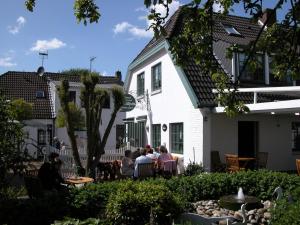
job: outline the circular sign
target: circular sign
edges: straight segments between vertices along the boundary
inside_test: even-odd
[[[162,125],[162,130],[165,132],[167,129],[167,125],[165,124]]]
[[[120,111],[123,112],[127,112],[133,110],[135,108],[136,104],[135,98],[131,95],[129,94],[125,94],[125,102],[123,106],[121,107]]]

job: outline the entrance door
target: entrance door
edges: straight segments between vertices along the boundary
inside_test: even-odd
[[[255,156],[257,151],[258,135],[258,122],[254,121],[239,121],[238,124],[238,155],[241,156],[253,157]]]

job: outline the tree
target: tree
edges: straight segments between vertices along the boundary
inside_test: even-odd
[[[15,119],[19,121],[27,120],[32,118],[32,108],[33,104],[31,103],[26,102],[24,99],[14,99],[13,101],[12,99],[10,106],[11,112],[12,112]]]
[[[103,88],[97,87],[100,77],[98,73],[94,72],[90,72],[84,69],[72,69],[63,73],[68,74],[76,74],[81,76],[81,80],[83,84],[81,91],[81,101],[83,102],[83,106],[85,110],[85,121],[87,132],[87,165],[85,169],[87,174],[94,177],[95,173],[95,169],[101,157],[105,152],[105,146],[116,117],[118,112],[124,103],[125,101],[123,89],[117,86],[113,87],[109,90]],[[102,136],[99,129],[102,116],[102,111],[105,100],[110,96],[110,92],[113,99],[114,105],[110,119],[106,128]],[[68,90],[69,86],[65,84],[65,88],[60,90],[61,93],[60,96],[67,96],[69,91]],[[61,107],[65,115],[69,114],[68,118],[72,118],[71,117],[70,109],[66,107]],[[75,135],[74,134],[74,124],[69,124],[73,130],[71,136]],[[74,154],[79,154],[76,146],[74,149],[72,145],[73,155],[75,150],[77,153]],[[66,124],[71,122],[71,120],[67,121],[65,116]],[[63,83],[68,83],[68,81],[64,79]],[[82,166],[79,164],[75,161],[77,166]]]
[[[20,151],[20,145],[23,140],[23,135],[22,126],[16,119],[16,113],[12,109],[10,102],[6,100],[3,96],[0,95],[0,186],[4,184],[5,180],[6,173],[10,170],[15,172],[19,172],[23,168],[22,165],[24,159]]]
[[[61,105],[61,109],[63,112],[64,124],[66,128],[69,138],[72,150],[73,157],[76,165],[79,170],[83,169],[80,159],[76,141],[75,131],[76,125],[76,121],[74,121],[74,115],[71,113],[74,113],[71,108],[72,108],[72,104],[69,104],[69,98],[70,100],[69,91],[69,84],[68,80],[62,80],[61,84],[59,88],[58,93]]]
[[[232,116],[248,110],[243,104],[244,103],[237,100],[236,95],[240,82],[240,77],[232,81],[223,71],[219,70],[214,62],[212,47],[214,39],[212,34],[213,24],[213,5],[218,3],[223,10],[222,15],[227,15],[237,4],[243,4],[245,12],[250,14],[253,17],[254,21],[262,15],[262,3],[267,1],[259,0],[190,0],[190,3],[183,7],[186,14],[190,16],[185,22],[184,28],[180,35],[173,39],[170,45],[170,50],[180,66],[184,67],[188,59],[194,59],[197,64],[201,65],[203,71],[211,75],[215,82],[219,95],[217,99],[225,109],[228,115]],[[247,66],[256,67],[255,54],[258,49],[265,52],[274,54],[273,60],[275,76],[280,79],[289,76],[295,79],[299,77],[300,61],[300,0],[277,0],[273,10],[286,9],[285,17],[279,24],[275,24],[266,30],[265,28],[269,21],[265,21],[255,41],[251,42],[248,46],[231,46],[228,50],[228,55],[240,47],[244,48],[247,58],[240,75],[244,71]],[[169,7],[173,0],[144,0],[144,4],[146,8],[150,9],[150,13],[148,17],[151,21],[149,29],[153,29],[156,37],[166,34],[163,26],[169,14]],[[74,13],[78,21],[83,21],[86,26],[88,18],[90,23],[96,22],[100,19],[99,7],[95,4],[94,0],[75,0]],[[27,0],[26,5],[31,12],[35,5],[36,0]],[[160,5],[166,8],[166,15],[162,15],[153,5]],[[227,92],[223,91],[228,88]]]

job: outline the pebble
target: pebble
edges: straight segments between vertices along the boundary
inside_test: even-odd
[[[242,215],[241,210],[235,211],[230,210],[222,208],[221,209],[219,205],[217,200],[209,200],[205,201],[200,201],[192,204],[195,206],[196,210],[197,213],[202,216],[209,217],[218,217],[231,216],[240,221],[242,221]],[[272,202],[270,201],[265,201],[261,203],[264,205],[264,208],[250,210],[246,211],[247,221],[247,225],[264,225],[269,224],[269,222],[271,218],[270,207],[272,206]],[[227,220],[225,220],[219,221],[218,225],[227,225]]]

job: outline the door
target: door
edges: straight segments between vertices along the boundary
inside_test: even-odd
[[[258,143],[258,122],[254,121],[239,121],[238,124],[238,155],[241,156],[253,157],[256,155]]]
[[[117,149],[121,147],[124,143],[125,131],[125,125],[116,125],[116,147]]]

